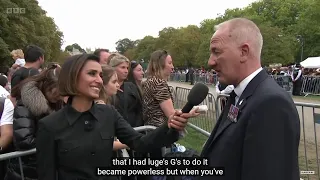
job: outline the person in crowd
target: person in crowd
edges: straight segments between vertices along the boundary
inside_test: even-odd
[[[297,64],[295,69],[291,75],[292,80],[293,84],[293,88],[292,93],[294,96],[299,96],[301,95],[302,81],[303,83],[302,76],[303,78],[302,73],[302,66],[299,64]]]
[[[171,115],[167,123],[164,124],[153,132],[143,135],[135,131],[113,106],[100,104],[96,104],[94,101],[99,98],[100,92],[103,86],[102,75],[102,69],[97,56],[86,54],[81,54],[70,57],[62,66],[58,82],[59,91],[61,96],[69,96],[67,105],[57,112],[49,115],[39,121],[36,143],[37,149],[37,154],[38,176],[39,180],[91,179],[96,179],[97,167],[107,167],[111,165],[113,137],[118,137],[120,141],[127,145],[132,149],[144,152],[170,144],[178,140],[180,132],[186,127],[188,118],[198,115],[196,112],[184,113],[176,111]],[[113,179],[113,177],[107,176],[99,179]]]
[[[262,70],[260,57],[263,44],[263,38],[259,29],[255,23],[250,20],[243,18],[235,18],[224,22],[216,26],[216,30],[210,41],[210,57],[208,61],[208,65],[217,71],[219,83],[234,85],[235,89],[231,94],[226,105],[202,151],[201,156],[208,158],[209,166],[214,167],[224,167],[226,173],[222,176],[203,176],[198,179],[241,180],[299,180],[299,175],[298,150],[300,139],[300,124],[299,115],[295,105],[290,95]]]
[[[24,66],[20,68],[16,71],[14,73],[12,76],[11,81],[11,87],[13,88],[17,85],[22,81],[27,78],[27,77],[32,76],[39,74],[39,69],[44,62],[44,50],[39,47],[34,45],[31,45],[27,47],[24,53],[26,62]]]
[[[232,85],[225,85],[221,83],[218,81],[216,85],[216,90],[217,94],[229,94],[234,90],[234,86]]]
[[[108,65],[102,65],[102,73],[103,87],[100,92],[99,99],[97,100],[96,101],[97,104],[112,104],[110,103],[111,97],[112,97],[116,95],[118,90],[120,86],[119,85],[116,71],[111,67]],[[127,146],[123,144],[118,140],[116,139],[113,146],[113,150],[118,150],[127,148]]]
[[[185,71],[185,73],[186,77],[185,82],[189,82],[190,72],[189,74],[189,69],[188,67]]]
[[[109,62],[108,58],[110,55],[110,53],[108,49],[97,49],[94,51],[94,55],[98,56],[100,59],[100,64],[108,64]]]
[[[115,52],[112,53],[111,52],[107,59],[107,64],[110,65],[110,60],[115,56],[120,56],[118,55],[122,56],[120,55],[122,54]]]
[[[7,66],[0,66],[0,74],[3,75],[7,76],[8,77],[9,76],[9,72],[10,68]]]
[[[4,75],[0,75],[0,97],[9,98],[10,98],[10,93],[8,91],[8,80],[6,76]]]
[[[157,50],[151,54],[149,64],[147,70],[148,71],[147,76],[147,80],[143,84],[142,88],[143,90],[143,110],[144,124],[159,127],[166,123],[171,115],[175,112],[172,94],[171,93],[167,81],[174,67],[172,59],[170,55],[164,50]],[[161,157],[162,155],[161,149],[153,151],[150,155],[152,157]]]
[[[117,92],[120,86],[118,82],[118,78],[115,69],[108,65],[102,65],[102,77],[104,89],[103,87],[100,92],[100,97],[97,101],[96,99],[96,103],[101,104],[110,104],[111,97],[113,97]]]
[[[11,68],[15,70],[19,68],[24,66],[26,63],[24,58],[24,54],[22,50],[21,49],[17,49],[15,50],[14,50],[10,53],[12,57],[15,62],[11,67]]]
[[[115,106],[115,107],[124,118],[126,120],[127,120],[132,127],[137,127],[143,125],[142,114],[142,102],[138,88],[131,82],[127,82],[128,72],[128,68],[130,64],[130,61],[124,56],[119,54],[115,54],[110,60],[109,65],[115,69],[117,73],[118,81],[120,87],[118,90],[116,95],[112,100],[111,104]]]
[[[141,97],[142,97],[142,82],[144,74],[143,68],[142,68],[141,64],[140,64],[135,61],[131,61],[130,65],[130,69],[128,75],[128,81],[131,82],[137,86]]]
[[[195,78],[194,80],[195,75],[195,71],[193,67],[192,66],[189,70],[189,71],[188,75],[189,73],[190,85],[194,85]]]
[[[36,147],[36,138],[38,138],[37,132],[40,119],[55,111],[59,110],[62,106],[62,101],[58,91],[57,84],[59,72],[59,68],[54,65],[49,68],[38,75],[27,78],[19,84],[20,88],[12,92],[16,97],[20,97],[14,110],[14,121],[13,125],[14,129],[14,146],[16,150],[20,151],[32,149]],[[23,156],[22,158],[24,174],[24,178],[30,180],[37,180],[36,161],[36,155]],[[8,165],[8,168],[5,180],[20,180],[21,177],[19,165],[19,161],[13,158]]]
[[[218,81],[216,85],[216,92],[219,96],[221,94],[225,94],[229,95],[234,89],[234,86],[232,85],[225,85],[221,83]],[[226,99],[224,99],[222,98],[220,102],[221,106],[221,110],[223,110],[223,109],[226,104]]]
[[[8,152],[12,151],[12,147],[13,127],[12,128],[13,120],[14,106],[13,104],[9,98],[10,94],[9,93],[4,87],[8,84],[8,80],[7,79],[4,75],[0,75],[0,154],[8,153]],[[3,179],[6,173],[7,169],[7,162],[8,161],[4,160],[0,162],[0,179]]]

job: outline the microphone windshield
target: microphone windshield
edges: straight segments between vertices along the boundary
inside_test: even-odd
[[[206,97],[209,91],[209,89],[205,84],[201,83],[196,83],[190,91],[187,98],[189,104],[196,106],[200,104]]]

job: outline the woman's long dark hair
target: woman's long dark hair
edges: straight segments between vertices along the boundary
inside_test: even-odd
[[[139,65],[141,65],[135,61],[131,61],[131,62],[128,75],[127,81],[130,82],[131,82],[137,86],[139,93],[140,97],[142,97],[142,92],[141,88],[139,84],[137,84],[136,79],[134,77],[133,70]]]
[[[60,71],[61,68],[57,65],[53,64],[45,70],[40,73],[40,74],[33,76],[27,78],[14,87],[11,92],[11,96],[15,97],[17,99],[21,99],[21,90],[24,85],[29,82],[36,82],[36,86],[45,96],[45,93],[50,91],[54,88],[58,88],[58,84],[57,84]],[[60,100],[56,103],[50,103],[49,101],[49,105],[52,110],[57,110],[61,108],[63,104],[63,103],[62,99],[60,102]]]

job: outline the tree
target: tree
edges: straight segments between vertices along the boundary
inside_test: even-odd
[[[75,43],[74,44],[66,46],[65,49],[66,50],[64,51],[73,52],[74,49],[78,50],[82,53],[86,53],[86,52],[79,44]]]
[[[300,59],[301,45],[297,40],[298,36],[302,37],[304,50],[303,58],[320,55],[320,0],[262,0],[253,3],[244,8],[227,9],[224,13],[219,15],[214,19],[206,19],[201,22],[199,27],[192,25],[185,27],[176,28],[172,27],[166,27],[159,31],[158,37],[147,36],[137,41],[130,40],[126,38],[121,41],[118,51],[123,53],[132,59],[143,59],[147,61],[153,51],[160,49],[165,49],[172,55],[175,67],[184,67],[190,65],[197,67],[206,65],[210,54],[209,47],[211,38],[214,32],[214,26],[231,18],[242,17],[250,19],[258,25],[263,36],[264,43],[261,58],[263,65],[268,65],[272,63],[279,63],[286,64],[294,62],[296,59]]]
[[[41,9],[37,1],[33,0],[25,0],[21,1],[13,0],[2,0],[0,3],[0,25],[1,23],[0,32],[0,59],[6,59],[6,61],[0,61],[0,65],[9,65],[11,57],[10,56],[10,52],[14,49],[24,49],[27,45],[32,44],[38,45],[45,50],[45,57],[46,61],[55,61],[60,53],[60,49],[62,44],[63,34],[58,28],[55,23],[53,19],[47,16],[45,11]],[[9,11],[13,8],[24,9],[18,12]]]
[[[131,49],[135,47],[138,42],[139,41],[131,41],[130,39],[126,38],[122,39],[121,39],[116,42],[116,49],[119,53],[123,54],[129,49]]]

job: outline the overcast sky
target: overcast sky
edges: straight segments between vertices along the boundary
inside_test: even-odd
[[[215,18],[220,13],[222,15],[227,8],[245,7],[256,0],[170,0],[89,0],[38,0],[41,7],[46,10],[48,15],[54,18],[55,22],[64,35],[64,43],[63,48],[67,45],[77,43],[83,48],[87,47],[92,48],[107,48],[114,52],[116,43],[119,39],[128,38],[133,40],[140,39],[147,35],[151,35],[157,37],[159,31],[166,27],[177,27],[186,26],[191,24],[198,25],[202,20]]]

